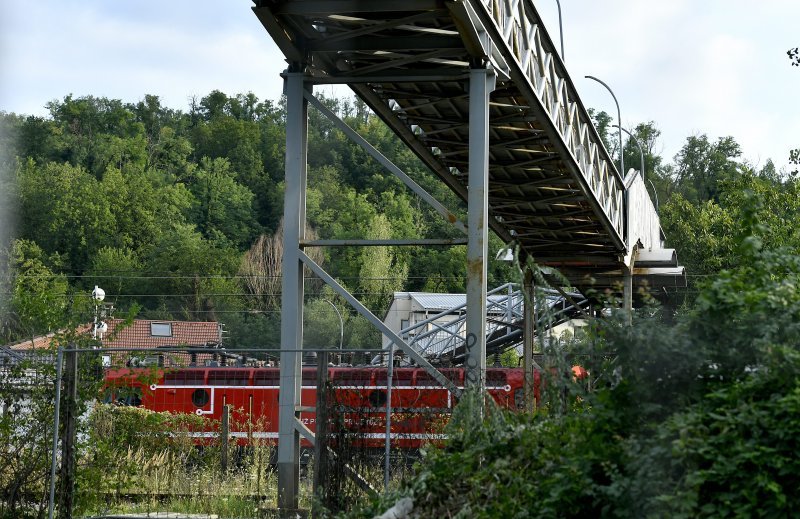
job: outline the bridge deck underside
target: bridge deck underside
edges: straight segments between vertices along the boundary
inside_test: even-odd
[[[468,79],[470,66],[479,66],[483,52],[466,34],[463,17],[453,13],[460,3],[431,0],[384,0],[380,2],[308,0],[263,1],[253,10],[286,56],[291,67],[305,66],[314,83],[347,83],[434,172],[463,199],[467,200],[469,112]],[[490,226],[506,241],[513,241],[540,263],[562,266],[616,263],[624,248],[601,208],[605,202],[597,199],[572,157],[564,153],[559,134],[541,103],[531,96],[530,88],[511,77],[500,77],[490,100],[489,201]]]

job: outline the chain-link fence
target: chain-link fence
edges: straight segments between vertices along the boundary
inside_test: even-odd
[[[230,352],[216,348],[161,351],[140,349],[84,349],[74,347],[62,349],[63,363],[59,370],[55,354],[7,354],[3,374],[3,493],[2,514],[11,517],[45,517],[49,511],[50,467],[55,460],[52,510],[58,517],[104,517],[112,514],[170,512],[214,515],[231,518],[268,517],[277,514],[275,476],[280,368],[269,360],[275,351]],[[370,359],[376,352],[335,352],[321,370],[315,363],[303,364],[298,421],[316,435],[320,445],[315,456],[313,442],[301,440],[300,508],[328,513],[345,510],[371,494],[398,485],[410,475],[423,447],[443,441],[443,427],[458,399],[422,368],[406,366],[352,365],[352,361]],[[522,377],[520,369],[490,369],[487,378],[490,393],[503,405],[518,406]],[[442,373],[457,386],[463,387],[463,369],[446,367]],[[13,479],[24,480],[15,494]],[[26,480],[23,465],[32,472]],[[53,444],[53,431],[57,430],[57,444]]]

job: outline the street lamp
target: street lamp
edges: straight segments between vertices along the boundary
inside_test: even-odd
[[[556,0],[557,5],[558,9],[559,27],[560,36],[561,56],[562,61],[565,61],[564,46],[563,34],[562,19],[560,0]]]
[[[108,326],[106,322],[101,319],[99,307],[102,302],[105,298],[105,291],[97,286],[95,286],[91,294],[95,304],[95,311],[93,329],[93,339],[97,339],[98,333],[100,334],[100,339],[107,332]]]
[[[637,138],[629,131],[623,127],[616,125],[612,125],[612,127],[616,127],[626,133],[633,141],[639,149],[640,153],[641,168],[640,170],[643,180],[645,179],[645,162],[644,157],[643,148]]]
[[[621,167],[620,175],[624,178],[625,174],[624,161],[623,145],[621,125],[621,117],[619,104],[615,95],[611,89],[606,83],[599,79],[593,76],[587,75],[585,78],[594,80],[604,86],[611,94],[613,98],[617,108],[618,116],[618,129],[620,161],[620,169]]]
[[[630,132],[626,129],[621,127],[619,128],[626,133],[633,141],[637,146],[640,152],[641,168],[641,174],[644,181],[645,179],[645,162],[644,157],[643,148],[637,138]],[[658,211],[658,206],[659,206],[657,194],[655,186],[650,179],[647,179],[651,186],[653,191],[653,195],[655,199],[655,207],[657,213]],[[614,127],[618,127],[618,125],[611,125]]]

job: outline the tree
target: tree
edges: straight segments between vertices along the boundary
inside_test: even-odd
[[[143,266],[138,256],[129,247],[117,248],[106,246],[97,251],[93,256],[85,278],[89,282],[84,285],[84,290],[91,290],[91,286],[96,285],[104,288],[108,294],[119,295],[132,295],[137,294],[137,288],[142,286]]]
[[[283,220],[276,231],[272,236],[264,234],[260,235],[243,257],[239,269],[239,274],[249,295],[248,305],[252,308],[265,312],[277,311],[281,308],[283,239]],[[323,265],[325,260],[324,253],[320,248],[308,248],[304,251],[319,265]],[[306,239],[311,240],[317,239],[317,233],[310,225],[306,225],[305,233]]]
[[[81,273],[86,267],[92,252],[103,245],[114,234],[116,223],[113,208],[96,178],[80,166],[73,166],[67,163],[60,164],[52,162],[40,166],[29,160],[19,168],[17,177],[21,201],[21,236],[34,240],[49,254],[58,253],[63,256],[66,267]]]
[[[398,257],[394,247],[378,246],[364,247],[361,258],[361,268],[359,274],[359,289],[363,294],[361,301],[375,313],[379,313],[388,308],[394,292],[402,289],[408,274],[408,264]],[[371,221],[368,236],[372,239],[387,239],[391,237],[391,228],[388,220],[385,215],[379,214]]]
[[[242,310],[242,288],[232,276],[237,270],[241,257],[235,249],[206,240],[191,225],[180,225],[161,234],[146,260],[150,274],[164,279],[155,279],[149,289],[152,296],[145,300],[151,309],[161,305],[169,314],[192,320],[216,320],[216,310]]]
[[[785,247],[795,251],[800,250],[800,238],[797,233],[795,223],[800,214],[800,181],[795,178],[782,179],[771,176],[768,169],[762,175],[746,169],[741,174],[732,179],[719,182],[718,202],[709,200],[698,205],[690,202],[680,195],[673,196],[666,205],[662,206],[661,221],[669,243],[675,244],[679,257],[693,278],[698,279],[741,265],[743,259],[736,245],[742,238],[739,229],[754,196],[761,201],[755,210],[756,218],[761,226],[757,237],[769,248]]]
[[[146,155],[145,149],[144,126],[136,120],[136,116],[119,100],[112,100],[90,96],[75,98],[71,94],[60,102],[56,101],[46,104],[59,134],[56,140],[56,153],[50,154],[50,159],[59,162],[65,161],[75,166],[81,166],[99,178],[109,164],[121,165],[128,162],[139,163],[143,161]]]
[[[51,262],[40,247],[28,240],[16,240],[13,244],[9,255],[2,259],[10,274],[10,287],[12,291],[9,306],[5,311],[6,320],[3,324],[3,335],[5,340],[32,339],[37,335],[54,331],[66,320],[68,305],[68,283],[66,277],[54,273],[46,264]]]
[[[741,148],[732,137],[719,138],[716,143],[711,143],[705,134],[698,137],[693,136],[688,138],[684,146],[675,157],[676,166],[674,180],[683,196],[691,202],[700,203],[710,200],[719,201],[720,182],[731,180],[740,174],[742,166],[734,160],[741,156]]]
[[[619,143],[615,138],[612,143],[609,132],[615,133],[616,129],[612,128],[613,121],[611,117],[607,112],[603,111],[598,112],[594,109],[589,108],[588,113],[600,137],[602,144],[608,152],[612,161],[616,161],[615,156],[619,151]],[[624,171],[620,173],[624,175]]]
[[[254,195],[248,188],[236,182],[227,159],[204,159],[195,173],[190,189],[196,201],[194,209],[194,220],[200,230],[207,239],[227,241],[239,248],[252,242],[259,230],[258,225],[254,218],[253,209]]]

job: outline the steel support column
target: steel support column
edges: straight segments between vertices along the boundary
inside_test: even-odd
[[[283,253],[282,259],[281,336],[279,414],[278,458],[277,462],[278,482],[278,506],[285,516],[298,508],[300,438],[296,425],[301,396],[301,355],[303,331],[303,299],[304,291],[303,268],[299,254],[300,241],[305,239],[307,162],[307,104],[303,91],[311,86],[305,83],[306,77],[303,72],[290,72],[285,74],[286,114],[286,146]]]
[[[486,307],[487,285],[488,231],[488,186],[489,138],[489,100],[491,92],[494,88],[496,75],[493,70],[484,67],[471,69],[469,84],[469,145],[468,174],[468,228],[466,297],[467,301],[466,324],[466,348],[467,352],[465,386],[482,388],[485,381],[486,359]]]

